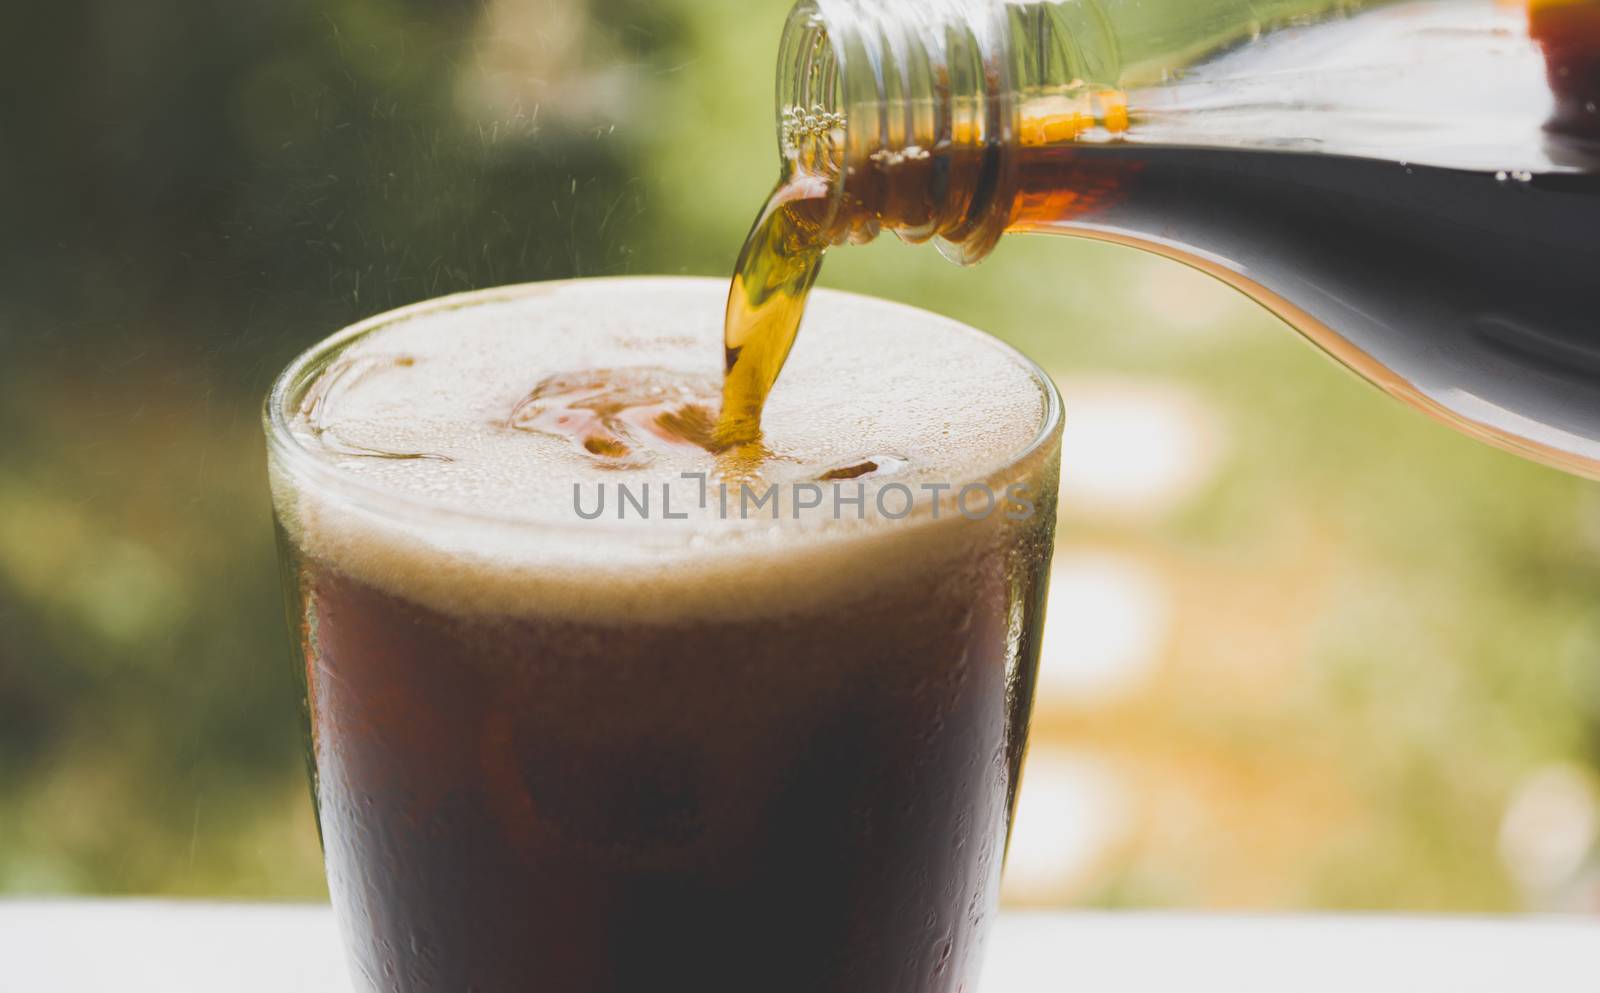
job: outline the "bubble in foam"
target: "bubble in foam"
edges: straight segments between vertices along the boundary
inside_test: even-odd
[[[826,482],[855,479],[878,478],[895,474],[909,467],[910,461],[900,456],[879,454],[866,457],[849,465],[832,468],[822,473],[817,480]]]
[[[449,462],[450,457],[437,453],[396,451],[354,444],[343,439],[339,433],[334,411],[339,409],[338,402],[342,392],[370,377],[388,370],[412,368],[416,358],[405,354],[392,355],[351,355],[338,359],[318,377],[299,405],[299,414],[307,432],[315,438],[324,451],[350,457],[406,460],[417,459]]]
[[[717,386],[709,377],[698,377],[647,367],[628,367],[555,374],[543,380],[513,408],[507,424],[514,429],[536,432],[573,442],[582,451],[610,468],[640,468],[654,459],[652,448],[665,446],[712,450]]]

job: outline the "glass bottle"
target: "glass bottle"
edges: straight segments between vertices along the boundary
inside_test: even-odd
[[[828,243],[869,240],[885,229],[912,243],[936,238],[947,257],[977,263],[1010,231],[1064,234],[1123,243],[1187,263],[1234,286],[1288,322],[1321,349],[1390,393],[1465,432],[1573,472],[1600,474],[1600,1],[1532,0],[1532,7],[1489,0],[1410,0],[1382,3],[1317,0],[803,0],[790,15],[779,56],[780,139],[787,179],[820,191],[809,216]]]

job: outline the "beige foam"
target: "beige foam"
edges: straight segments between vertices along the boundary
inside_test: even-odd
[[[765,463],[752,492],[777,487],[781,520],[763,509],[741,520],[734,488],[727,518],[719,514],[715,457],[695,450],[654,448],[649,465],[619,472],[584,454],[570,440],[509,428],[507,415],[535,384],[551,374],[642,365],[717,381],[725,280],[635,278],[538,284],[448,298],[379,317],[352,330],[332,366],[341,376],[311,417],[295,395],[278,396],[290,412],[271,461],[278,516],[303,552],[366,582],[451,612],[673,618],[803,608],[915,569],[952,568],[1017,523],[1022,508],[1003,499],[1007,485],[1025,485],[1034,500],[1053,490],[1058,424],[1031,366],[1009,349],[963,325],[907,307],[847,294],[819,290],[764,418],[767,445],[779,456]],[[793,518],[794,487],[832,469],[885,453],[906,460],[894,475],[841,485],[866,496],[861,520],[849,503],[835,520],[827,487],[820,507]],[[982,521],[967,520],[954,503],[960,485],[981,482],[1001,498],[1000,506]],[[617,485],[651,493],[651,519],[617,519]],[[909,516],[892,520],[880,513],[876,494],[895,483],[917,499]],[[604,517],[586,522],[575,510],[574,485],[591,513],[600,490],[609,496]],[[445,458],[381,459],[353,454],[371,449]],[[710,474],[706,505],[699,506],[700,484],[683,473]],[[662,494],[669,491],[679,520],[663,520]],[[898,492],[883,505],[898,516],[906,504]],[[927,485],[953,484],[936,498]],[[968,510],[986,505],[977,493]]]

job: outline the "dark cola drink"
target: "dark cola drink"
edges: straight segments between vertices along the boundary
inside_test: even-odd
[[[1054,519],[1060,412],[1049,382],[1016,353],[969,329],[907,307],[818,292],[809,326],[764,414],[759,451],[717,443],[720,321],[727,283],[693,280],[600,280],[492,291],[387,315],[323,344],[286,372],[268,406],[272,477],[330,887],[361,989],[394,993],[659,990],[948,993],[973,987],[987,922],[992,918],[1030,704]],[[883,383],[881,367],[911,349],[930,360]]]

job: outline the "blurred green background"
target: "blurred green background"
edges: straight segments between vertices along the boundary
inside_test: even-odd
[[[140,893],[308,898],[322,894],[319,855],[302,773],[256,411],[272,375],[296,352],[357,317],[444,292],[559,276],[666,272],[724,276],[777,167],[770,84],[784,0],[58,0],[11,9],[0,47],[7,99],[0,108],[0,893]],[[1110,246],[1016,237],[972,271],[892,240],[834,252],[822,281],[946,312],[1013,341],[1056,374],[1068,402],[1065,502],[1037,728],[1005,895],[1018,905],[1596,910],[1600,681],[1600,489],[1458,438],[1330,365],[1270,317],[1181,267]]]

